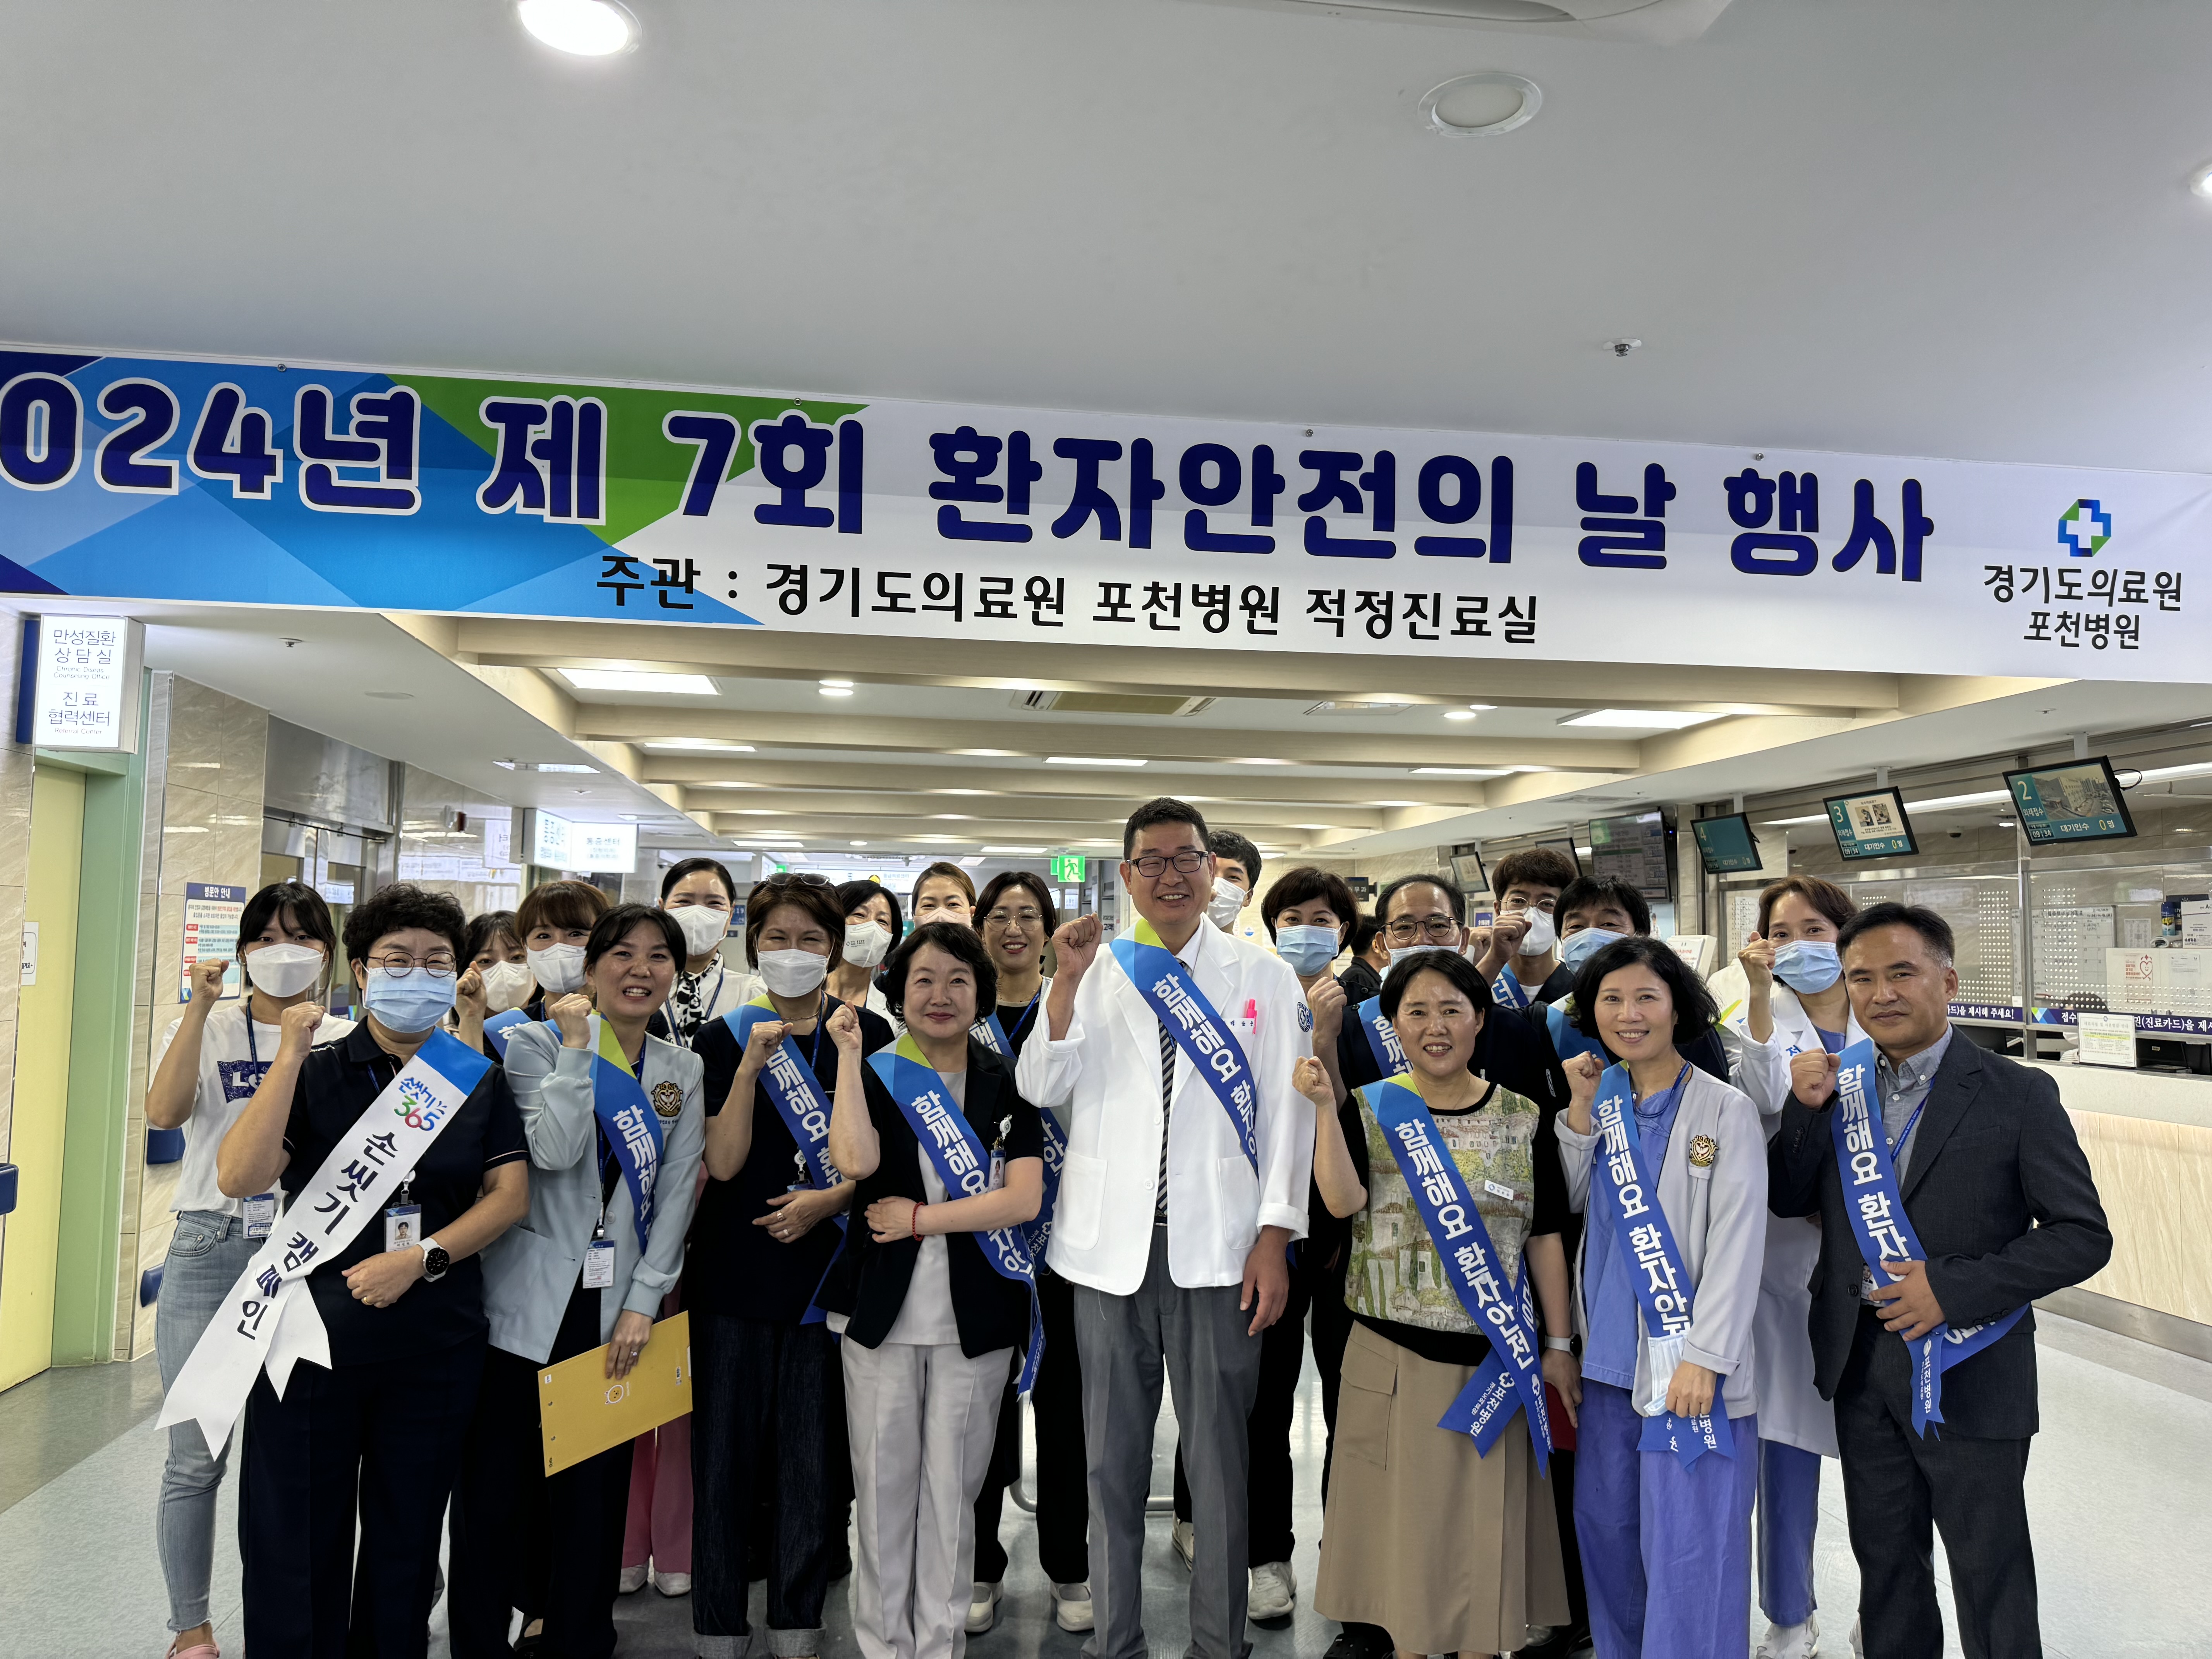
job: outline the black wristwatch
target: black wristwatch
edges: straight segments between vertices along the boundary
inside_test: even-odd
[[[452,1261],[447,1251],[433,1238],[422,1240],[420,1245],[424,1259],[424,1279],[431,1283],[441,1280],[451,1268]]]

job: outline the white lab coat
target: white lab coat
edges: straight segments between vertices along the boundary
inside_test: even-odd
[[[1808,1328],[1810,1303],[1809,1279],[1820,1252],[1821,1229],[1801,1218],[1770,1216],[1756,1325],[1761,1437],[1832,1458],[1838,1455],[1832,1407],[1815,1389]],[[1778,1130],[1790,1090],[1790,1058],[1800,1052],[1820,1051],[1821,1038],[1793,992],[1777,980],[1771,997],[1773,1036],[1764,1045],[1750,1038],[1742,992],[1735,995],[1721,1030],[1736,1085],[1758,1105],[1769,1140]],[[1847,1016],[1846,1044],[1860,1042],[1866,1034]]]
[[[1291,1086],[1295,1060],[1310,1053],[1310,1016],[1294,973],[1273,953],[1205,923],[1189,948],[1193,981],[1234,1033],[1257,1079],[1257,1181],[1225,1109],[1178,1048],[1169,1136],[1168,1261],[1174,1283],[1186,1288],[1239,1285],[1261,1226],[1276,1226],[1304,1237],[1313,1152],[1314,1107]],[[1152,1241],[1162,1133],[1162,1068],[1158,1016],[1103,944],[1076,992],[1073,1020],[1064,1039],[1034,1031],[1023,1050],[1016,1078],[1024,1097],[1055,1113],[1068,1140],[1048,1258],[1062,1278],[1115,1295],[1132,1295],[1142,1283]]]

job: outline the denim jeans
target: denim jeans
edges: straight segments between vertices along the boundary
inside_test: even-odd
[[[172,1425],[156,1511],[157,1547],[169,1596],[171,1632],[190,1630],[207,1621],[218,1492],[232,1440],[221,1455],[210,1455],[198,1424],[189,1421]],[[165,1389],[173,1384],[227,1292],[249,1263],[254,1249],[245,1236],[243,1220],[214,1212],[179,1212],[159,1290],[155,1330],[157,1361]]]

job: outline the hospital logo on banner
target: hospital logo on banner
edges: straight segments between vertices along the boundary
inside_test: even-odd
[[[2062,516],[2057,526],[2057,540],[2068,548],[2074,557],[2093,556],[2112,539],[2112,519],[2097,500],[2084,498],[2077,500]]]

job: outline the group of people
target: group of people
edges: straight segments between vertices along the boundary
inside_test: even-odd
[[[1863,1590],[1852,1649],[1884,1659],[1940,1654],[1930,1526],[1942,1528],[1965,1650],[1994,1657],[2039,1651],[2022,1480],[2036,1414],[2032,1300],[2097,1271],[2112,1247],[2090,1175],[2051,1081],[1951,1030],[1951,936],[1940,917],[1796,876],[1766,888],[1724,1000],[1659,939],[1640,895],[1540,848],[1498,860],[1486,927],[1448,877],[1403,875],[1363,907],[1340,876],[1304,865],[1264,885],[1257,848],[1165,798],[1129,817],[1119,877],[1132,914],[1110,939],[1094,915],[1062,919],[1042,877],[931,866],[909,891],[780,872],[743,894],[714,859],[676,863],[651,907],[558,880],[487,916],[408,883],[356,902],[340,935],[311,887],[276,883],[248,902],[239,937],[247,995],[223,999],[224,963],[203,963],[148,1085],[149,1122],[188,1129],[156,1334],[171,1442],[156,1521],[176,1659],[216,1659],[208,1608],[217,1490],[236,1433],[247,1645],[258,1655],[421,1655],[441,1593],[456,1655],[606,1659],[622,1594],[688,1595],[702,1659],[819,1655],[831,1584],[844,1576],[864,1659],[954,1659],[999,1616],[1004,1495],[1021,1468],[1020,1398],[1036,1417],[1036,1543],[1056,1621],[1095,1659],[1141,1659],[1146,1515],[1163,1387],[1180,1425],[1172,1544],[1189,1571],[1190,1653],[1243,1659],[1248,1623],[1292,1611],[1292,1404],[1310,1340],[1328,1428],[1316,1611],[1341,1624],[1330,1659],[1523,1652],[1682,1659],[1747,1652],[1754,1583],[1769,1659],[1818,1650],[1812,1568],[1822,1458],[1838,1457]],[[691,1415],[546,1475],[538,1376],[583,1355],[620,1380],[679,1308],[691,1329]],[[348,975],[359,1023],[329,1014],[333,975]],[[1268,947],[1234,931],[1255,897]]]

